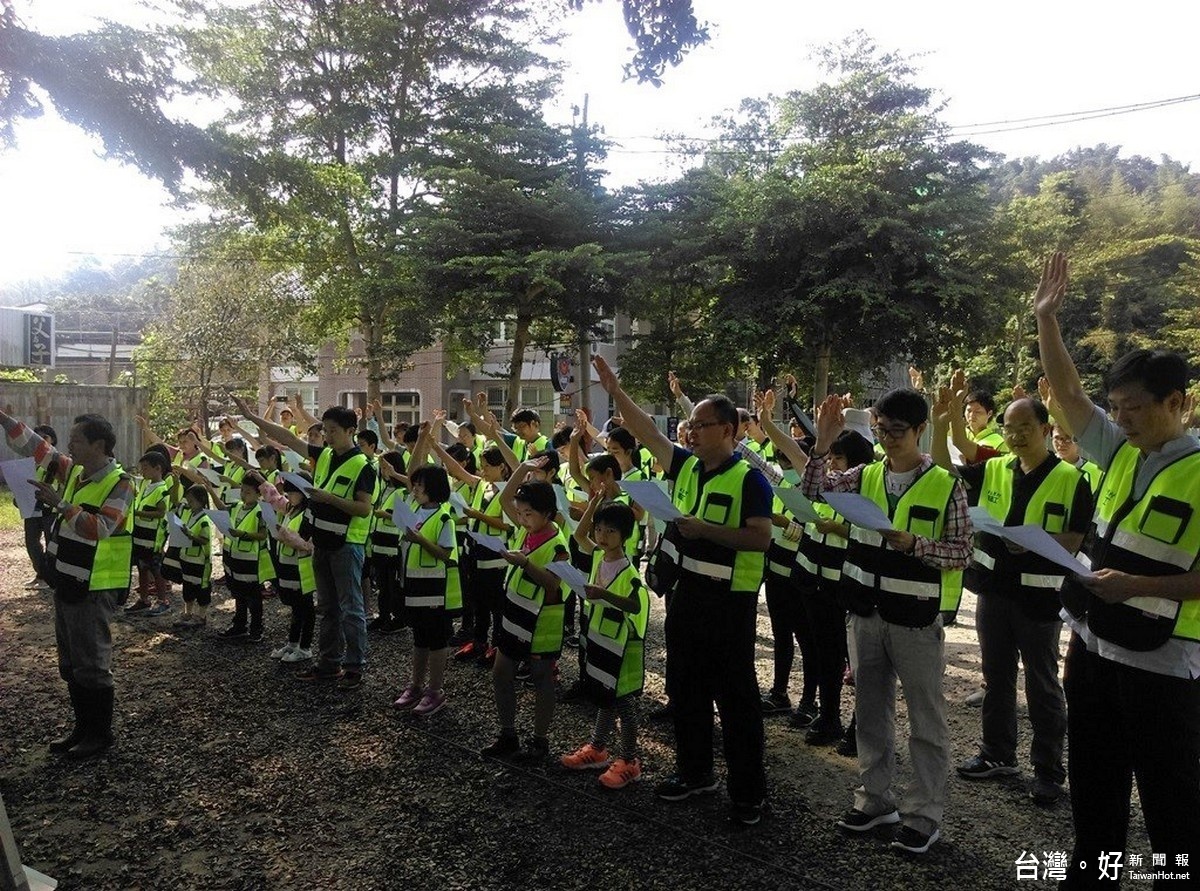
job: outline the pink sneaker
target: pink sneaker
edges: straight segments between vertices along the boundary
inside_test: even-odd
[[[618,758],[599,778],[599,783],[609,789],[617,790],[641,779],[642,773],[639,759],[636,758],[630,761]]]
[[[428,690],[413,710],[413,714],[423,717],[431,716],[441,710],[447,702],[447,698],[441,690]]]
[[[414,708],[421,702],[423,693],[422,688],[410,683],[392,705],[399,710],[406,711]]]
[[[596,747],[589,742],[570,754],[563,755],[560,759],[562,766],[571,770],[603,769],[609,765],[610,759],[606,749]]]

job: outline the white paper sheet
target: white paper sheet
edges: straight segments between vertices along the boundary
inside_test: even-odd
[[[567,560],[559,560],[548,563],[545,568],[565,581],[576,594],[582,598],[586,595],[584,589],[587,582],[587,576]]]
[[[987,532],[993,534],[1000,534],[996,531],[996,527],[1003,527],[1003,523],[997,520],[984,508],[980,506],[969,507],[968,513],[969,517],[976,532]]]
[[[849,522],[860,527],[877,531],[886,531],[894,528],[889,519],[875,502],[858,493],[844,493],[828,492],[822,494],[823,500]]]
[[[673,521],[683,516],[682,512],[676,508],[669,497],[656,481],[622,481],[618,484],[624,491],[628,493],[632,500],[656,518],[666,521]]]
[[[265,501],[260,501],[259,504],[263,520],[268,530],[273,533],[277,525],[277,513],[273,507]]]
[[[468,535],[474,540],[485,548],[500,554],[505,553],[508,549],[507,545],[503,538],[472,530],[468,530]]]
[[[406,530],[416,530],[420,524],[415,511],[409,506],[407,502],[398,497],[395,501],[392,516],[393,522],[398,528]]]
[[[215,487],[219,487],[223,484],[220,478],[220,474],[210,468],[197,468],[197,472],[207,480]]]
[[[578,522],[571,517],[570,504],[564,488],[556,485],[554,487],[558,509],[565,519],[569,531],[573,532],[578,527]]]
[[[450,501],[459,515],[464,515],[469,506],[463,496],[458,492],[452,492],[450,496]]]
[[[1085,577],[1091,577],[1093,572],[1068,552],[1063,546],[1041,527],[1032,525],[999,527],[999,533],[1006,539],[1037,554],[1070,571]]]
[[[218,530],[222,536],[228,536],[231,528],[230,512],[211,509],[205,511],[214,525]]]
[[[313,484],[297,473],[287,472],[282,475],[284,479],[300,490],[307,496],[313,488]]]
[[[191,546],[193,543],[184,530],[182,522],[178,515],[171,513],[167,515],[168,527],[168,535],[167,546],[173,547],[185,548]]]
[[[29,519],[35,516],[37,505],[36,488],[33,483],[37,466],[34,457],[25,457],[7,461],[0,462],[0,472],[11,491],[23,519]]]
[[[283,452],[284,457],[286,458],[291,471],[298,471],[304,465],[305,457],[290,449],[285,449]]]
[[[814,522],[820,519],[812,504],[799,489],[792,487],[773,486],[774,493],[799,522]]]

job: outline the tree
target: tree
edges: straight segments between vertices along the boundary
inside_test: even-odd
[[[742,129],[727,128],[727,138],[712,151],[713,165],[730,179],[730,199],[719,225],[728,233],[732,273],[717,311],[742,333],[740,345],[758,364],[763,378],[787,367],[816,367],[817,401],[824,395],[831,366],[850,378],[900,358],[935,359],[938,348],[980,330],[983,291],[972,248],[988,226],[988,205],[980,163],[987,155],[975,144],[949,141],[930,90],[916,85],[912,65],[900,55],[882,52],[861,33],[820,53],[823,65],[836,79],[805,92],[796,91],[751,107],[752,126],[766,141],[745,140]]]
[[[687,51],[704,43],[709,39],[708,26],[699,22],[695,17],[692,0],[621,0],[627,30],[636,43],[635,56],[625,67],[625,78],[635,78],[640,82],[648,82],[661,86],[663,73],[667,65],[678,65]],[[586,0],[570,0],[570,6],[581,10]]]

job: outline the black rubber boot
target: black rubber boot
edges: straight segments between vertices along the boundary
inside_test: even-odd
[[[68,682],[68,690],[74,718],[74,727],[66,736],[50,743],[48,747],[51,754],[64,754],[83,739],[85,735],[85,722],[84,709],[81,705],[80,694],[81,687],[73,682]]]
[[[85,712],[87,719],[84,738],[67,752],[67,758],[75,761],[90,759],[108,750],[114,743],[112,727],[114,696],[113,687],[81,689],[87,703]]]

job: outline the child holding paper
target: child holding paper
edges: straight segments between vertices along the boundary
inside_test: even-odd
[[[253,642],[262,641],[263,611],[263,584],[275,577],[266,541],[269,534],[262,516],[259,500],[259,487],[265,485],[265,481],[256,471],[243,476],[240,488],[240,502],[235,505],[230,513],[230,526],[227,538],[229,553],[227,575],[230,590],[235,599],[236,609],[233,624],[220,636],[228,638],[243,638]],[[218,499],[218,508],[225,507],[224,503]]]
[[[157,451],[147,452],[139,459],[139,473],[143,478],[134,501],[133,558],[138,577],[137,591],[140,599],[127,609],[126,613],[141,612],[151,616],[161,615],[170,609],[170,585],[162,572],[162,561],[166,535],[166,516],[169,508],[171,483],[165,480],[170,476],[171,465],[169,460]]]
[[[554,521],[559,509],[553,487],[544,481],[526,482],[532,473],[541,470],[545,457],[520,464],[501,495],[503,511],[521,527],[516,539],[518,550],[507,551],[504,558],[510,565],[506,579],[506,596],[493,673],[493,682],[500,728],[498,738],[480,753],[489,757],[508,757],[529,762],[545,759],[549,754],[548,732],[555,705],[553,668],[562,648],[563,602],[560,579],[546,568],[550,562],[569,559],[566,539]],[[529,660],[535,698],[533,735],[522,749],[516,731],[515,669],[520,660]]]
[[[305,517],[308,500],[303,490],[289,480],[280,480],[287,505],[277,516],[277,525],[274,533],[278,546],[278,587],[281,601],[292,610],[287,644],[271,653],[271,657],[286,663],[302,662],[312,658],[311,646],[315,625],[314,595],[316,584],[312,561],[313,547]]]
[[[206,624],[208,608],[211,602],[212,537],[212,523],[206,512],[210,502],[207,489],[200,485],[192,485],[186,490],[180,517],[183,532],[190,541],[190,545],[177,549],[182,584],[183,612],[175,627],[201,627]]]
[[[626,543],[637,527],[633,510],[626,504],[605,500],[601,493],[593,496],[573,536],[582,551],[592,558],[586,593],[586,674],[599,706],[591,740],[573,753],[562,756],[561,763],[568,769],[578,770],[607,768],[599,777],[600,784],[609,789],[619,789],[642,778],[637,748],[637,717],[635,701],[642,691],[644,675],[644,642],[649,610],[648,592],[629,556]],[[612,762],[606,745],[619,717],[621,728],[621,757]]]

